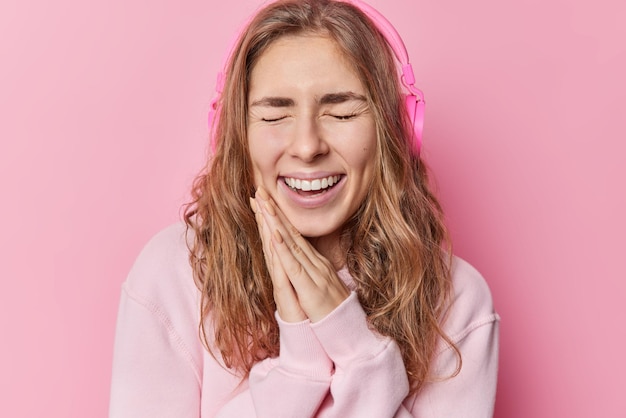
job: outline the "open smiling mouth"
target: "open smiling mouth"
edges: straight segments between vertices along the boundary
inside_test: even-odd
[[[286,185],[293,191],[303,196],[313,196],[325,193],[335,186],[342,178],[342,175],[334,175],[323,178],[310,180],[305,180],[285,177],[283,179]]]

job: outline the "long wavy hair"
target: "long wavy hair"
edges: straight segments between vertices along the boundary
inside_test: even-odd
[[[411,130],[406,114],[394,56],[384,37],[365,14],[351,4],[329,0],[285,0],[271,4],[257,14],[240,37],[227,65],[225,85],[220,102],[219,118],[214,130],[215,152],[209,157],[206,167],[194,182],[191,201],[185,209],[185,222],[193,237],[190,244],[190,259],[197,285],[201,293],[200,335],[206,348],[228,368],[246,378],[255,362],[279,355],[279,335],[271,281],[266,265],[254,215],[249,206],[249,198],[255,191],[247,139],[247,104],[250,74],[256,62],[272,42],[285,35],[322,35],[333,39],[353,67],[366,89],[370,108],[373,112],[378,136],[376,166],[372,187],[357,211],[344,227],[341,240],[347,255],[346,264],[356,284],[356,291],[372,328],[381,334],[392,337],[400,346],[412,394],[433,377],[430,366],[441,340],[457,352],[457,374],[460,367],[460,353],[440,328],[450,301],[450,247],[440,205],[430,189],[425,164],[412,151],[408,140]]]

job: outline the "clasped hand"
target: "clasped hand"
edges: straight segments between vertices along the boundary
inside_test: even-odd
[[[288,220],[263,188],[258,188],[254,198],[250,198],[250,204],[254,212],[262,242],[265,259],[272,280],[274,297],[280,317],[287,322],[299,322],[308,319],[312,322],[316,322],[324,318],[345,300],[349,295],[349,290],[337,275],[331,263],[310,244]]]

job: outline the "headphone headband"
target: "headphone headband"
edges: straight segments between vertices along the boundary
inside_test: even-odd
[[[363,12],[372,22],[383,36],[392,50],[397,60],[400,64],[401,74],[401,82],[409,92],[405,97],[405,105],[413,128],[411,142],[413,152],[418,156],[420,151],[423,127],[424,111],[424,96],[421,90],[415,87],[415,78],[412,66],[409,61],[408,54],[404,43],[398,32],[386,18],[370,5],[360,0],[336,0],[352,5]],[[218,102],[223,90],[226,77],[224,71],[229,62],[241,35],[257,14],[256,12],[246,20],[243,26],[243,30],[240,30],[232,42],[228,51],[221,71],[217,74],[216,89],[216,96],[210,101],[209,122],[209,129],[212,131],[218,111]],[[215,141],[212,135],[211,142],[211,148],[214,152]],[[274,2],[270,1],[263,4],[262,8]]]

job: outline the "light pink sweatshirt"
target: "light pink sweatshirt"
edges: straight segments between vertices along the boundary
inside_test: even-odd
[[[444,379],[426,385],[416,396],[408,397],[408,381],[398,346],[391,338],[381,336],[368,328],[365,314],[354,292],[339,306],[320,322],[285,323],[277,316],[280,333],[280,357],[262,361],[254,366],[248,379],[243,381],[224,367],[203,348],[198,331],[200,294],[193,281],[182,224],[177,224],[156,235],[142,251],[122,288],[114,351],[110,412],[111,418],[264,417],[272,418],[287,417],[373,417],[467,418],[492,416],[497,378],[498,317],[493,308],[489,289],[480,274],[464,261],[456,258],[453,267],[454,304],[443,329],[461,351],[463,361],[460,373],[452,378],[445,379],[456,367],[454,351],[442,344],[433,365],[433,371]],[[352,278],[345,269],[338,273],[350,288],[354,288]]]

